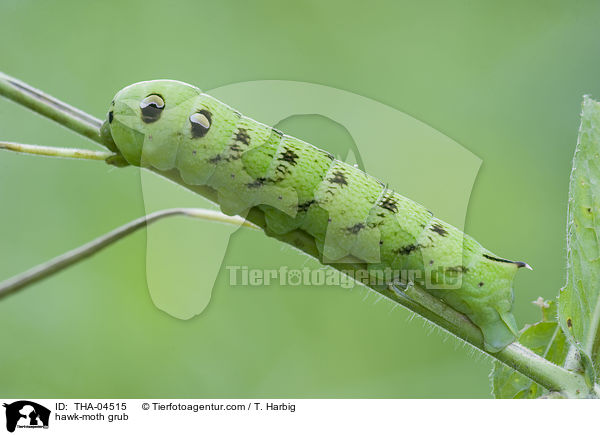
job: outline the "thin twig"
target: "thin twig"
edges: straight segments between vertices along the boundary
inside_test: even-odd
[[[67,128],[80,134],[104,146],[100,133],[100,129],[102,122],[98,119],[45,93],[1,72],[0,73],[0,95],[1,95],[44,116],[53,120]]]
[[[130,222],[77,248],[65,253],[5,281],[0,283],[0,299],[16,291],[54,274],[77,262],[89,257],[139,229],[147,226],[154,222],[167,217],[179,215],[225,223],[244,226],[257,229],[255,225],[246,221],[242,218],[237,216],[229,216],[213,210],[185,208],[175,208],[155,212]]]
[[[0,149],[12,151],[19,153],[43,156],[90,160],[98,160],[105,161],[112,157],[116,157],[118,154],[106,151],[96,151],[83,149],[55,147],[24,144],[12,142],[6,142],[0,141]]]

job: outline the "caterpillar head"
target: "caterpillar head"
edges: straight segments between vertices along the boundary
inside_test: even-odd
[[[152,166],[163,171],[175,167],[180,144],[187,140],[199,139],[207,135],[211,126],[211,115],[198,100],[202,93],[199,89],[186,83],[170,80],[155,80],[142,82],[131,85],[118,92],[111,103],[102,131],[108,143],[114,142],[111,148],[123,156],[127,163],[138,166]]]

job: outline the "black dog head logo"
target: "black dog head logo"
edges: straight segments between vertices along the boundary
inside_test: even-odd
[[[14,432],[15,429],[20,419],[24,418],[20,425],[27,426],[48,427],[50,415],[51,411],[43,406],[31,401],[22,400],[7,404],[2,405],[6,408],[6,427],[9,432]]]

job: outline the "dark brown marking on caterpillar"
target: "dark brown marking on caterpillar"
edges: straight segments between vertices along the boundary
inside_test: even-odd
[[[274,169],[278,172],[284,175],[288,173],[289,173],[288,166],[287,166],[283,164],[280,164]]]
[[[397,213],[398,209],[397,207],[397,203],[395,199],[389,196],[385,196],[384,200],[380,203],[381,207],[390,211],[393,213]]]
[[[243,147],[236,143],[232,144],[229,148],[232,152],[232,153],[227,159],[226,157],[226,161],[231,161],[238,160],[241,158],[245,147]]]
[[[479,284],[479,287],[481,287],[485,284],[483,282],[479,282],[478,286]]]
[[[444,237],[448,234],[441,224],[437,223],[432,226],[431,231],[435,232],[441,236],[442,237]]]
[[[267,180],[266,179],[266,178],[261,177],[245,185],[249,188],[258,188],[264,185]]]
[[[366,225],[370,228],[373,229],[378,227],[384,224],[382,223],[384,222],[372,223],[374,222],[370,222]]]
[[[332,177],[327,180],[331,182],[331,183],[335,183],[341,185],[339,186],[344,186],[348,184],[345,175],[342,171],[336,171],[333,173],[333,177]]]
[[[567,319],[567,324],[568,328],[572,328],[572,320],[569,316]]]
[[[519,261],[514,261],[501,258],[495,257],[485,254],[482,256],[490,260],[499,262],[503,263],[516,264],[518,268],[527,267],[528,267],[527,263]]]
[[[237,131],[234,139],[246,145],[249,145],[251,139],[249,134],[248,133],[246,128],[239,128]]]
[[[306,212],[310,206],[316,202],[315,200],[310,200],[308,201],[298,205],[297,210],[300,212]]]
[[[279,159],[287,162],[291,165],[294,166],[297,164],[297,160],[299,156],[292,150],[286,147],[284,152]]]
[[[111,123],[112,123],[114,115],[113,111],[111,111],[113,110],[109,111],[108,116],[108,122]]]
[[[351,234],[356,234],[360,232],[361,230],[365,228],[365,227],[364,223],[360,222],[352,226],[346,228],[346,231]]]
[[[420,247],[419,245],[411,244],[399,248],[392,251],[396,254],[403,255],[408,255],[414,251],[419,249]]]
[[[237,144],[234,144],[230,145],[230,150],[234,151],[235,152],[240,152],[244,149]]]

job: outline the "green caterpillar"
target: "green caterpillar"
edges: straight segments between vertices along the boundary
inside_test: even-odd
[[[208,186],[216,192],[221,209],[226,214],[243,214],[254,206],[263,210],[268,230],[276,234],[285,234],[294,230],[301,230],[313,237],[324,262],[368,262],[368,270],[375,274],[383,269],[412,272],[411,280],[471,319],[482,330],[486,349],[495,353],[512,342],[518,334],[516,322],[511,312],[513,296],[512,283],[517,269],[528,265],[497,257],[471,238],[452,226],[434,217],[427,209],[387,188],[383,183],[358,169],[336,159],[329,153],[247,117],[191,85],[171,80],[159,80],[133,84],[118,92],[111,105],[102,132],[115,143],[115,149],[129,164],[150,168],[158,172],[178,171],[182,184],[190,186]]]

